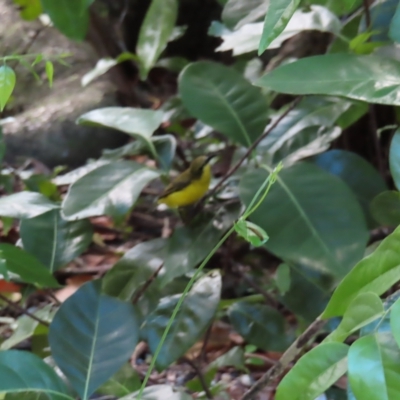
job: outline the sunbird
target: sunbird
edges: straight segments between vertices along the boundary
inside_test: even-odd
[[[211,181],[211,168],[208,162],[216,155],[212,153],[212,155],[196,157],[188,168],[174,179],[172,181],[165,189],[158,199],[158,203],[163,203],[172,208],[184,207],[195,203],[201,199],[207,192]]]

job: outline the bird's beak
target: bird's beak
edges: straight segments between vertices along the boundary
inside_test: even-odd
[[[208,164],[211,160],[211,159],[216,157],[218,154],[211,154],[207,156],[206,163],[204,164]]]

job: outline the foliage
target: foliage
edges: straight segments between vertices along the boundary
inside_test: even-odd
[[[376,119],[376,103],[390,107],[394,114],[399,104],[400,64],[396,50],[400,29],[400,2],[389,0],[364,8],[361,1],[224,0],[221,20],[212,22],[208,33],[222,41],[215,53],[230,51],[230,66],[214,61],[183,61],[178,69],[177,96],[171,96],[158,110],[133,107],[106,107],[83,114],[76,123],[112,128],[126,133],[131,142],[63,175],[41,176],[8,166],[0,171],[0,215],[1,221],[0,272],[4,280],[24,285],[26,292],[61,287],[58,273],[87,250],[92,242],[102,242],[93,233],[94,218],[108,216],[113,230],[127,234],[131,212],[156,199],[143,188],[168,180],[170,169],[181,169],[177,155],[187,161],[202,153],[233,151],[231,170],[213,181],[211,201],[183,226],[176,226],[172,234],[134,244],[102,278],[85,284],[54,310],[41,307],[16,320],[12,337],[2,343],[0,355],[0,391],[9,399],[24,392],[52,399],[88,399],[94,393],[118,394],[123,399],[190,399],[191,394],[162,385],[145,387],[154,366],[160,371],[181,360],[217,320],[229,321],[235,331],[260,351],[284,352],[280,362],[270,369],[274,372],[282,365],[289,370],[277,387],[276,400],[312,400],[329,391],[343,374],[347,376],[349,399],[392,400],[400,394],[400,299],[385,294],[400,281],[400,198],[400,132],[391,127],[368,125],[378,143],[375,166],[353,151],[340,149],[340,138],[363,121]],[[126,52],[114,59],[103,60],[83,80],[85,84],[126,60],[136,63],[142,82],[157,68],[167,65],[164,55],[179,25],[179,1],[151,0],[139,31],[135,54]],[[58,1],[42,0],[23,3],[22,18],[33,19],[42,11],[47,13],[55,27],[72,40],[83,40],[90,22],[91,0]],[[0,71],[0,109],[4,110],[18,79],[9,62],[17,61],[31,69],[42,61],[50,87],[53,82],[53,63],[64,58],[35,55],[4,56]],[[335,36],[326,53],[281,61],[275,51],[312,30]],[[228,299],[224,287],[232,270],[252,261],[257,246],[279,260],[273,267],[250,268],[251,289],[241,281]],[[63,374],[62,379],[37,355],[9,349],[28,337],[37,338],[39,326],[49,343],[52,359]],[[152,358],[141,388],[136,375],[123,373],[139,339],[147,342]],[[242,348],[208,365],[205,373],[206,389],[222,394],[225,390],[214,381],[218,368],[229,365],[245,371]],[[293,339],[294,329],[285,317],[290,312],[299,323],[297,334],[304,321],[316,323],[330,319],[322,338]],[[388,163],[393,185],[382,168],[382,138],[390,142]],[[236,245],[246,249],[246,257],[223,261]],[[384,239],[367,250],[372,230],[385,231]],[[280,94],[303,96],[278,107]],[[20,242],[7,238],[16,218]],[[0,134],[0,162],[6,149]],[[194,392],[198,382],[192,381],[186,386]],[[27,294],[21,293],[21,304],[27,303]],[[291,366],[301,349],[304,354]],[[35,323],[26,323],[33,316]],[[313,339],[315,346],[306,346]]]

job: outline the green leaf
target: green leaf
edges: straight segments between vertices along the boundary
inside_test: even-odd
[[[398,299],[394,304],[391,309],[390,316],[390,322],[392,333],[397,344],[400,348],[400,299]]]
[[[61,305],[50,326],[49,341],[54,360],[82,399],[86,400],[94,391],[118,371],[131,355],[138,341],[139,326],[135,310],[131,304],[123,302],[111,297],[101,294],[101,281],[93,281],[84,285]]]
[[[129,363],[125,363],[120,370],[119,370],[105,383],[98,389],[97,388],[96,393],[105,395],[121,397],[129,394],[140,389],[141,383],[140,378],[138,374]]]
[[[376,227],[376,223],[373,219],[370,212],[370,202],[380,193],[387,190],[387,186],[381,175],[370,163],[360,156],[354,153],[347,151],[336,149],[327,152],[315,157],[313,161],[316,165],[330,173],[339,177],[352,189],[364,212],[368,225],[371,229]]]
[[[258,50],[258,55],[261,55],[268,47],[271,42],[284,30],[290,19],[296,10],[301,0],[276,0],[271,2],[270,1],[265,18],[263,31]]]
[[[38,216],[52,210],[58,209],[60,206],[52,202],[47,198],[39,193],[24,191],[7,196],[1,197],[0,200],[0,216],[22,219],[31,218]]]
[[[318,4],[322,5],[326,7],[336,14],[340,16],[349,14],[362,4],[362,0],[312,0],[311,3],[314,4]]]
[[[177,316],[165,341],[156,361],[156,369],[161,370],[166,368],[189,350],[202,336],[209,325],[217,309],[220,298],[221,284],[221,277],[219,273],[214,272],[199,279],[186,297],[184,302]],[[171,314],[179,299],[182,294],[178,294],[173,296],[168,296],[161,299],[159,304],[156,309],[148,316],[142,328],[142,334],[146,339],[152,353],[154,354],[169,320]]]
[[[222,210],[217,214],[207,216],[202,215],[198,223],[191,226],[185,226],[177,228],[167,242],[165,251],[164,262],[164,267],[159,275],[160,283],[163,287],[177,277],[185,274],[193,270],[209,253],[217,243],[226,230],[230,228],[238,216],[238,208],[235,206],[230,209]]]
[[[227,136],[232,140],[246,146],[250,146],[262,133],[267,124],[268,117],[267,110],[267,103],[260,90],[247,81],[240,73],[231,68],[215,63],[202,61],[191,64],[183,70],[179,78],[179,91],[184,105],[193,116]]]
[[[344,315],[347,308],[351,302],[359,293],[366,292],[371,292],[377,294],[378,296],[382,294],[398,281],[400,280],[400,228],[398,227],[395,231],[385,238],[374,252],[362,260],[352,269],[335,290],[327,307],[323,313],[322,317],[327,318]]]
[[[257,81],[256,85],[280,92],[291,94],[314,94],[337,95],[373,103],[396,105],[400,105],[400,99],[397,95],[400,83],[400,63],[397,61],[372,55],[362,55],[342,54],[338,53],[309,57],[281,66],[265,75]]]
[[[228,0],[223,9],[222,14],[222,20],[225,25],[229,28],[233,28],[237,29],[244,25],[258,20],[264,17],[269,5],[269,0]]]
[[[20,234],[24,249],[33,255],[45,265],[52,272],[64,266],[85,251],[92,240],[93,230],[91,225],[88,220],[68,222],[64,220],[60,214],[59,210],[52,210],[34,218],[22,220],[20,226]]]
[[[143,393],[140,400],[193,400],[193,398],[188,394],[184,392],[174,388],[168,385],[154,385],[144,389]],[[134,393],[119,399],[120,400],[137,400],[139,392]]]
[[[21,18],[25,20],[30,21],[34,20],[39,17],[42,12],[42,8],[40,0],[13,0],[14,3],[19,6],[20,14]]]
[[[392,141],[390,147],[389,156],[389,160],[390,170],[396,187],[400,191],[400,129],[397,129],[393,136]]]
[[[255,224],[251,222],[244,220],[240,220],[234,224],[235,230],[239,236],[243,237],[243,238],[254,246],[258,247],[266,243],[269,238],[267,233],[261,228]]]
[[[134,204],[138,198],[143,188],[152,180],[158,177],[159,173],[140,164],[130,161],[121,160],[106,164],[88,173],[71,185],[62,205],[62,212],[66,220],[73,220],[106,214],[115,217],[120,217],[126,214]]]
[[[278,267],[276,271],[275,282],[275,283],[278,288],[280,294],[283,295],[288,291],[291,285],[290,268],[287,264],[283,263],[278,266]]]
[[[370,207],[372,215],[380,224],[395,227],[400,225],[400,193],[396,191],[386,191],[376,196],[371,202]]]
[[[104,74],[110,69],[119,63],[118,62],[118,61],[114,59],[110,58],[101,58],[101,59],[97,61],[96,66],[82,77],[81,82],[82,86],[87,86],[87,85],[98,77]]]
[[[250,218],[269,233],[270,239],[265,246],[277,256],[320,272],[333,274],[338,277],[343,277],[347,272],[362,256],[369,236],[361,210],[354,196],[348,187],[342,181],[309,163],[298,163],[280,172],[276,182],[272,187],[266,198]],[[253,170],[243,175],[239,186],[240,197],[247,206],[265,178],[265,170]]]
[[[151,4],[147,12],[140,29],[136,50],[141,62],[140,65],[140,73],[142,81],[146,79],[149,71],[154,65],[165,48],[173,31],[177,17],[178,11],[178,4],[177,0],[152,0]]]
[[[253,304],[244,301],[233,304],[229,309],[228,314],[231,322],[234,328],[240,335],[244,337],[246,341],[264,350],[281,351],[285,349],[288,345],[285,334],[285,321],[282,315],[275,309],[266,305]]]
[[[0,111],[3,111],[12,93],[15,86],[16,81],[16,77],[15,73],[12,68],[5,65],[0,66]]]
[[[0,246],[0,259],[5,260],[7,270],[18,275],[22,281],[42,287],[59,287],[58,283],[44,265],[31,255],[22,249],[6,243],[2,243]]]
[[[389,31],[389,37],[395,42],[399,43],[400,41],[400,4],[398,4],[394,15],[391,21]]]
[[[364,326],[369,324],[384,313],[383,305],[381,300],[375,293],[369,292],[362,293],[359,293],[351,302],[345,312],[342,320],[339,325],[324,341],[334,341],[343,342],[350,334],[359,330]]]
[[[19,393],[21,399],[26,399],[20,392],[33,392],[37,395],[45,394],[47,399],[52,400],[73,400],[73,397],[68,395],[68,391],[64,383],[57,375],[55,371],[37,356],[26,351],[9,350],[0,352],[0,393]]]
[[[55,27],[61,31],[64,35],[73,40],[82,41],[86,35],[89,23],[89,14],[87,8],[85,9],[83,5],[86,4],[86,0],[57,0],[56,2],[53,0],[41,0],[43,11],[48,14]],[[77,12],[78,9],[81,12]]]
[[[360,338],[351,345],[348,355],[348,376],[351,388],[356,399],[369,400],[394,400],[400,397],[400,352],[390,332],[376,335],[371,335]]]
[[[299,359],[293,368],[287,373],[278,386],[275,399],[278,400],[314,400],[340,378],[347,371],[347,355],[349,348],[347,345],[339,343],[325,343],[319,345],[311,350]]]
[[[48,79],[50,88],[52,87],[53,83],[54,67],[52,62],[50,61],[46,61],[45,67],[46,75]]]

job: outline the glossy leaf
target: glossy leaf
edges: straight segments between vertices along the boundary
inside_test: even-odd
[[[267,103],[260,90],[247,81],[240,73],[231,68],[215,63],[203,61],[191,64],[182,71],[179,80],[179,91],[184,105],[193,116],[227,136],[232,140],[246,146],[251,145],[262,133],[267,123]]]
[[[369,324],[384,313],[383,305],[381,299],[375,294],[371,292],[365,292],[357,295],[349,305],[339,325],[324,341],[337,341],[342,342],[352,333],[357,331],[364,326]]]
[[[63,303],[54,318],[50,326],[49,341],[54,360],[82,399],[86,399],[102,384],[118,371],[121,366],[129,359],[138,341],[139,326],[135,310],[131,304],[122,302],[117,299],[101,294],[101,281],[88,282]]]
[[[400,348],[400,300],[398,299],[394,304],[392,307],[390,315],[390,323],[392,331],[392,333],[397,344]]]
[[[100,76],[104,74],[110,69],[119,63],[118,62],[118,61],[114,59],[110,58],[101,58],[101,59],[97,61],[96,66],[82,77],[81,82],[82,86],[86,86],[91,82]]]
[[[376,221],[383,225],[391,226],[395,227],[400,225],[400,193],[396,191],[385,191],[376,196],[372,201],[370,205],[371,212]]]
[[[339,16],[346,15],[353,11],[362,4],[362,0],[312,0],[311,3],[314,4],[319,4],[324,6],[328,8],[333,12]]]
[[[66,36],[70,39],[81,41],[85,38],[89,23],[89,14],[87,8],[83,8],[83,4],[86,4],[86,0],[58,0],[55,2],[52,0],[41,0],[43,10],[50,18],[55,27],[61,31]],[[80,10],[80,13],[75,11]]]
[[[264,17],[269,5],[269,0],[228,0],[223,9],[222,14],[222,20],[225,25],[229,28],[233,28],[237,29],[244,25],[258,20]]]
[[[314,163],[328,172],[339,177],[352,189],[360,204],[364,212],[369,227],[373,228],[377,225],[371,216],[369,205],[371,201],[380,193],[387,190],[387,186],[381,175],[370,163],[360,156],[354,153],[347,151],[335,149],[316,156],[313,160]]]
[[[36,397],[44,394],[48,400],[73,400],[73,396],[69,396],[68,391],[63,381],[59,378],[54,370],[37,356],[26,351],[9,350],[0,352],[0,393],[19,393],[21,399],[24,398],[21,392],[34,392]]]
[[[163,115],[161,111],[149,110],[137,108],[119,107],[107,107],[94,110],[82,115],[78,118],[77,123],[82,125],[97,126],[102,126],[119,130],[143,142],[150,150],[154,157],[157,157],[151,138],[154,132],[160,125],[162,123]]]
[[[397,129],[392,139],[390,147],[389,158],[390,170],[395,184],[398,190],[400,190],[400,129]]]
[[[246,339],[246,342],[253,344],[264,350],[283,351],[288,345],[285,335],[285,321],[282,315],[275,309],[266,305],[251,304],[245,301],[236,303],[229,308],[228,313],[231,322],[235,330]]]
[[[324,318],[343,315],[351,302],[359,293],[366,292],[371,292],[377,294],[378,296],[382,294],[398,281],[400,280],[400,228],[398,227],[395,231],[385,238],[374,252],[362,260],[352,269],[335,290],[328,305],[323,314]]]
[[[391,21],[389,31],[389,35],[391,39],[395,42],[399,43],[400,41],[400,4],[398,4],[394,15]]]
[[[263,31],[258,50],[258,54],[261,55],[268,47],[271,42],[284,30],[290,19],[296,10],[301,0],[277,0],[269,3],[269,6],[265,18]]]
[[[291,94],[313,94],[336,95],[372,103],[395,105],[400,105],[400,99],[397,95],[400,83],[400,62],[372,55],[362,55],[342,54],[338,53],[309,57],[279,67],[263,76],[255,84],[279,92]]]
[[[369,400],[394,400],[400,397],[400,352],[390,332],[377,335],[371,335],[363,337],[359,339],[351,345],[348,356],[348,377],[352,391],[356,399]]]
[[[166,368],[184,354],[200,339],[209,325],[217,309],[220,298],[221,284],[221,277],[219,273],[214,272],[198,280],[187,295],[166,339],[156,361],[156,369],[161,370]],[[142,329],[142,334],[146,339],[152,353],[154,354],[169,320],[171,314],[179,299],[182,294],[178,294],[173,296],[168,296],[161,299],[158,306],[147,318]]]
[[[16,274],[20,277],[22,281],[46,288],[51,287],[59,287],[59,284],[45,266],[34,257],[22,249],[6,243],[2,243],[0,246],[0,259],[3,260],[8,271]]]
[[[167,242],[164,259],[164,267],[159,276],[160,283],[163,287],[177,277],[185,274],[193,270],[209,253],[218,242],[226,230],[230,228],[238,216],[238,208],[235,206],[229,209],[223,209],[217,214],[207,216],[203,215],[196,225],[177,228]]]
[[[47,198],[39,193],[26,191],[23,191],[6,196],[0,198],[0,216],[22,219],[28,218],[32,218],[52,210],[58,209],[60,206],[52,202]]]
[[[354,196],[350,190],[343,182],[310,163],[298,163],[291,167],[282,170],[263,203],[259,207],[252,215],[251,219],[268,232],[270,238],[266,245],[268,249],[279,257],[295,263],[300,263],[304,266],[323,273],[332,273],[338,277],[343,277],[347,272],[362,256],[369,236],[361,210]],[[241,200],[247,205],[265,178],[266,173],[262,170],[254,170],[243,175],[239,187]]]
[[[154,65],[165,48],[173,31],[177,17],[178,11],[178,4],[177,0],[152,0],[152,1],[141,26],[136,50],[141,62],[140,67],[141,78],[142,80],[146,79],[148,73]]]
[[[154,385],[144,389],[142,396],[141,395],[141,400],[193,400],[193,398],[188,394],[184,392],[174,388],[168,385]],[[119,399],[120,400],[137,400],[139,391]]]
[[[0,68],[0,111],[3,111],[14,89],[16,81],[16,77],[15,73],[12,68],[5,65],[1,65]]]
[[[339,343],[327,343],[318,345],[300,358],[292,369],[287,373],[278,386],[275,398],[277,400],[314,400],[340,378],[347,371],[347,355],[349,348],[347,345]]]
[[[64,266],[85,251],[92,240],[93,230],[91,224],[86,220],[69,222],[63,219],[58,210],[52,210],[33,218],[22,220],[20,226],[20,234],[24,249],[33,255],[45,265],[52,272]]]
[[[152,180],[158,177],[159,173],[135,162],[120,160],[103,166],[88,173],[74,183],[70,188],[63,202],[62,207],[63,217],[68,220],[82,219],[84,218],[106,214],[116,217],[120,217],[126,214],[136,201],[144,187]]]

